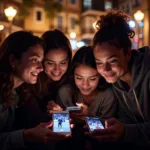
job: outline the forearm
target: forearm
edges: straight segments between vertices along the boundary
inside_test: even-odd
[[[17,130],[19,131],[7,132],[1,132],[0,135],[0,144],[1,150],[5,150],[11,148],[25,148],[24,141],[23,136],[24,138],[23,133],[24,135],[24,130]]]

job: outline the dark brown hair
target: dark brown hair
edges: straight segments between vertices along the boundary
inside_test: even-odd
[[[97,22],[96,26],[98,30],[94,37],[93,41],[93,45],[94,47],[98,44],[100,44],[104,42],[108,42],[108,44],[113,45],[119,48],[123,48],[124,52],[127,53],[125,52],[129,49],[127,48],[131,48],[131,38],[133,38],[135,34],[135,32],[130,28],[128,23],[129,19],[129,16],[123,12],[121,11],[115,11],[111,10],[105,15],[100,16],[100,18]]]
[[[9,61],[10,54],[11,55],[13,55],[17,60],[21,59],[22,55],[31,47],[37,44],[43,45],[42,44],[41,39],[33,35],[32,34],[32,33],[24,31],[19,31],[11,34],[6,38],[0,47],[0,70],[1,74],[0,83],[0,90],[2,99],[3,99],[6,106],[5,109],[9,107],[13,98],[13,88],[14,84],[13,77],[13,73],[15,74]]]
[[[46,94],[55,90],[55,88],[57,89],[59,87],[65,82],[66,82],[69,68],[70,68],[72,56],[72,52],[70,43],[68,39],[63,32],[59,31],[61,30],[53,29],[55,30],[46,31],[42,36],[44,51],[44,55],[46,55],[49,51],[53,51],[57,49],[61,48],[67,53],[68,57],[68,68],[66,72],[63,76],[60,81],[55,81],[55,82],[48,76],[47,75],[44,71],[41,73],[40,73],[37,84],[36,83],[36,88],[37,92],[41,94],[42,95]]]

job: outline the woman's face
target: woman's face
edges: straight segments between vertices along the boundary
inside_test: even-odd
[[[97,66],[97,69],[100,74],[105,78],[108,83],[114,83],[118,80],[124,77],[124,76],[128,71],[128,64],[130,60],[131,51],[130,53],[130,51],[126,54],[125,55],[123,49],[118,48],[112,45],[109,45],[109,44],[105,42],[99,45],[96,45],[94,49],[94,54]]]
[[[80,91],[82,95],[88,96],[89,95],[97,88],[99,81],[100,76],[99,75],[96,69],[90,67],[85,65],[79,65],[79,66],[75,68],[74,74],[74,78],[76,86],[77,86]]]
[[[37,44],[37,45],[30,47],[27,51],[23,53],[21,59],[19,60],[15,60],[15,65],[14,67],[16,75],[18,79],[18,82],[20,79],[20,81],[32,84],[35,84],[37,80],[38,76],[38,75],[42,70],[43,72],[42,62],[44,55],[44,51],[42,47],[40,46],[42,45]]]
[[[54,81],[59,81],[66,72],[68,68],[68,56],[64,49],[60,48],[61,49],[55,49],[50,51],[45,55],[44,62],[44,70],[47,75]]]

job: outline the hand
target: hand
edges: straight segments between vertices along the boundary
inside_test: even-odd
[[[119,140],[124,134],[124,125],[117,120],[118,119],[112,118],[105,121],[105,129],[98,129],[94,130],[91,134],[86,132],[85,134],[95,139],[100,142],[115,142]]]
[[[74,117],[72,118],[77,117],[88,116],[89,111],[88,110],[88,106],[82,103],[76,103],[77,106],[81,107],[81,111],[77,112],[71,112],[71,117]]]
[[[51,102],[48,102],[47,108],[47,112],[51,114],[53,111],[62,111],[63,109],[53,101],[49,101]]]
[[[45,143],[55,143],[64,139],[68,137],[67,136],[59,133],[52,132],[49,128],[52,127],[52,121],[51,121],[47,123],[41,123],[37,126],[35,128],[27,129],[24,131],[24,138],[25,142],[33,143],[35,142],[47,144]]]

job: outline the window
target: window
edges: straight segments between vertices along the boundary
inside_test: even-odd
[[[85,9],[91,9],[92,7],[92,0],[84,0],[83,3]]]
[[[58,29],[62,30],[63,24],[63,17],[62,16],[58,16],[57,19],[58,22],[57,23]]]
[[[75,29],[75,25],[76,19],[72,17],[70,20],[71,20],[71,29]]]
[[[37,12],[36,10],[36,19],[37,21],[41,21],[42,19],[42,12],[38,10]]]
[[[63,0],[58,0],[59,3],[63,3]]]
[[[76,4],[76,0],[69,0],[71,5],[72,3],[73,5]]]
[[[110,1],[106,1],[105,4],[105,10],[111,9],[112,7],[112,3]]]

